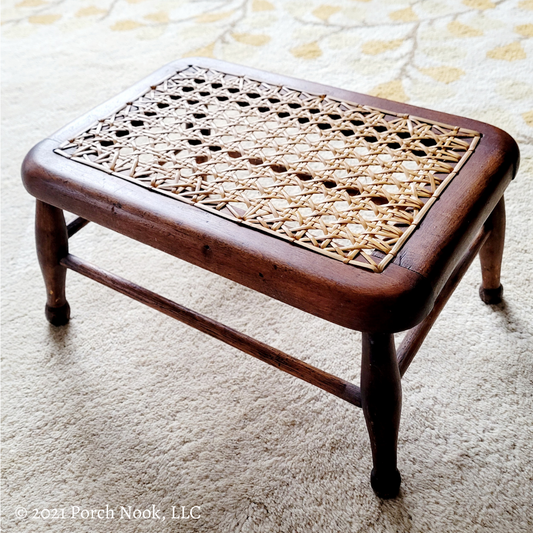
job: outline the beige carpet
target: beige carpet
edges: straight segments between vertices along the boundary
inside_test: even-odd
[[[283,0],[6,0],[2,2],[2,174],[2,294],[3,532],[127,533],[132,532],[520,532],[533,531],[532,183],[533,177],[533,0],[407,1]],[[73,314],[69,327],[54,329],[44,320],[44,292],[33,246],[33,200],[21,187],[19,165],[32,144],[172,59],[196,54],[210,56],[472,117],[504,128],[518,140],[522,153],[521,171],[508,190],[508,236],[503,272],[505,303],[496,307],[485,306],[476,295],[480,276],[477,261],[451,300],[404,379],[404,401],[399,447],[403,484],[399,499],[383,503],[374,496],[367,481],[372,462],[362,411],[78,276],[69,273],[67,291]],[[358,379],[360,335],[324,322],[93,225],[72,239],[73,252],[352,381]],[[120,509],[155,510],[166,520],[128,518]],[[182,508],[201,518],[172,519],[172,506],[179,517]],[[107,506],[115,515],[92,513]]]

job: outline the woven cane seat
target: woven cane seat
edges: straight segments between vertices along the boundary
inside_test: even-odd
[[[99,117],[95,123],[61,145],[56,152],[73,160],[158,191],[174,198],[344,262],[379,272],[393,259],[420,222],[475,149],[480,136],[478,132],[451,124],[446,124],[302,90],[285,85],[264,82],[245,75],[232,75],[212,68],[185,66],[111,114]]]
[[[25,187],[40,200],[102,225],[334,323],[363,331],[400,331],[416,325],[431,310],[436,297],[458,261],[498,201],[516,169],[517,146],[503,131],[468,119],[203,58],[173,62],[39,143],[28,155],[23,171]]]

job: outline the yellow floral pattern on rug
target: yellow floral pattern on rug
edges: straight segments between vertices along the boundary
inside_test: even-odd
[[[223,59],[285,74],[290,74],[400,101],[457,112],[494,123],[530,143],[531,137],[521,128],[530,128],[533,109],[531,72],[533,25],[530,21],[533,7],[531,1],[452,0],[447,3],[403,1],[351,0],[236,0],[196,2],[192,0],[65,0],[58,2],[47,0],[8,0],[2,3],[2,31],[6,41],[25,39],[37,33],[56,39],[74,35],[90,35],[102,43],[110,42],[114,48],[142,50],[144,46],[161,48],[161,64],[176,58],[196,55]],[[464,94],[474,95],[472,102],[482,99],[491,103],[483,108],[464,109],[453,103],[464,101]],[[502,78],[509,82],[511,90],[502,91]]]

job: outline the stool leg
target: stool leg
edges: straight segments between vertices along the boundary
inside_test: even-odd
[[[481,249],[479,253],[482,271],[482,284],[479,290],[480,298],[487,304],[497,304],[501,302],[503,290],[500,280],[501,266],[504,244],[506,220],[504,198],[502,197],[485,223],[485,225],[491,232],[487,240]]]
[[[397,467],[397,442],[401,410],[401,379],[397,361],[393,334],[377,334],[363,333],[362,365],[361,370],[361,392],[362,404],[371,444],[373,460],[373,469],[371,475],[371,486],[378,497],[386,499],[397,496],[401,482],[401,477]]]
[[[60,265],[59,261],[68,254],[68,234],[62,210],[38,200],[36,206],[36,222],[35,226],[37,253],[47,292],[47,301],[45,309],[46,318],[53,326],[60,326],[68,323],[70,316],[70,308],[65,296],[66,268]]]

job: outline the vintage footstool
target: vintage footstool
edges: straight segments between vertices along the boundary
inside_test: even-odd
[[[53,325],[61,326],[69,321],[69,307],[65,295],[66,269],[71,269],[129,296],[364,409],[374,463],[370,482],[376,494],[384,499],[396,496],[400,486],[396,449],[401,406],[401,379],[444,305],[479,251],[482,268],[481,299],[489,305],[501,300],[500,268],[503,248],[505,219],[503,193],[517,171],[519,152],[513,139],[497,128],[468,119],[212,60],[190,58],[169,64],[125,92],[87,114],[34,147],[23,162],[22,176],[27,190],[37,198],[36,219],[37,251],[47,290],[46,316]],[[211,271],[333,323],[363,332],[361,387],[312,366],[69,254],[67,240],[89,221],[94,222]],[[410,330],[396,353],[392,333]],[[79,216],[66,226],[62,209]]]

